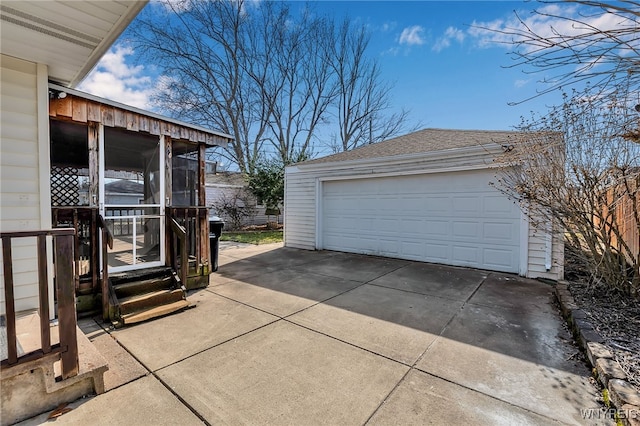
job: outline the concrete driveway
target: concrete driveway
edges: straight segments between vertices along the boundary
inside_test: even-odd
[[[549,285],[512,275],[399,260],[331,252],[315,252],[272,246],[229,247],[221,251],[219,272],[211,276],[211,285],[188,296],[196,308],[146,323],[106,332],[87,320],[82,325],[96,346],[108,356],[111,369],[105,379],[108,393],[72,404],[72,411],[58,418],[55,424],[305,424],[359,425],[366,424],[501,424],[506,425],[593,424],[594,420],[584,420],[581,411],[597,408],[597,393],[589,379],[589,371],[581,362],[553,302]],[[44,422],[44,415],[25,422],[30,425]]]

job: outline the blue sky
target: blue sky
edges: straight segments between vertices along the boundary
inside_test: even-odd
[[[509,55],[509,49],[496,34],[480,30],[479,26],[502,28],[516,25],[514,10],[538,31],[548,31],[551,26],[567,25],[548,19],[542,19],[530,13],[535,8],[555,8],[560,14],[575,15],[575,7],[567,5],[550,5],[519,1],[416,1],[400,2],[378,1],[321,1],[316,4],[318,12],[329,12],[365,23],[371,32],[370,55],[377,57],[382,65],[383,78],[396,84],[391,98],[395,107],[409,109],[412,123],[421,123],[420,127],[508,130],[519,123],[521,116],[529,116],[531,111],[543,113],[549,105],[559,102],[560,94],[553,94],[512,106],[508,104],[526,100],[545,87],[540,82],[542,74],[525,74],[521,68],[514,69],[504,68],[513,62]],[[136,62],[136,54],[121,37],[80,86],[80,90],[146,109],[154,109],[149,103],[149,95],[157,83],[158,70],[152,65]],[[159,7],[153,0],[147,7]]]

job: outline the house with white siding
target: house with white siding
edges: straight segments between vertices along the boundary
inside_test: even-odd
[[[50,183],[49,80],[55,81],[69,87],[79,84],[122,32],[145,5],[147,1],[131,1],[127,2],[109,1],[96,3],[51,1],[47,2],[3,1],[1,14],[0,103],[0,226],[1,232],[50,229],[52,225]],[[21,260],[14,266],[16,311],[37,307],[36,274],[35,241],[26,240],[13,243],[14,258]]]
[[[206,148],[227,145],[231,136],[79,91],[73,88],[85,77],[148,1],[109,0],[93,1],[3,1],[0,12],[0,233],[2,241],[2,267],[0,271],[0,308],[2,384],[2,424],[10,424],[86,394],[104,392],[105,361],[93,350],[76,326],[76,309],[83,307],[119,327],[187,308],[186,289],[208,285],[211,268],[205,186]],[[55,377],[53,364],[61,362],[61,377]],[[193,160],[193,170],[183,167],[187,160]],[[122,285],[136,289],[124,294]]]
[[[284,238],[285,246],[313,250],[334,250],[506,272],[533,278],[561,279],[564,273],[563,238],[561,232],[553,232],[551,224],[544,229],[535,226],[518,204],[508,198],[493,185],[498,179],[501,166],[493,161],[518,137],[514,132],[469,130],[425,129],[385,141],[287,167],[285,171]]]

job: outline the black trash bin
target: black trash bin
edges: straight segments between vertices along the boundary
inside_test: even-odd
[[[224,226],[224,222],[220,218],[216,216],[209,216],[209,235],[210,245],[211,267],[211,272],[214,272],[218,270],[218,262],[219,240]]]

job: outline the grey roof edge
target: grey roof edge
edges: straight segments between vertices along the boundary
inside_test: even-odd
[[[348,159],[356,154],[372,150],[380,150],[381,147],[393,146],[398,143],[416,144],[414,139],[412,142],[412,138],[419,137],[423,134],[433,133],[448,134],[453,138],[457,135],[464,135],[466,138],[475,137],[479,139],[467,144],[451,148],[437,149],[427,149],[407,154],[396,154],[390,153],[387,155],[383,154],[365,158],[364,160],[370,160],[377,157],[390,158],[405,155],[411,156],[420,153],[445,151],[455,149],[477,146],[486,146],[499,143],[498,141],[486,138],[490,135],[504,135],[505,139],[524,133],[516,130],[482,130],[431,128],[426,128],[372,144],[358,147],[352,150],[329,155],[295,164],[301,166],[305,166],[313,164],[328,163],[332,163],[356,161]],[[342,157],[347,157],[347,159],[342,159]]]
[[[338,165],[343,168],[355,167],[365,165],[394,164],[420,160],[433,160],[457,158],[462,159],[469,157],[477,157],[482,154],[499,154],[504,151],[497,145],[492,147],[488,146],[471,146],[460,148],[452,148],[444,150],[430,151],[401,155],[387,156],[371,158],[312,163],[302,162],[289,166],[284,170],[289,172],[298,171],[312,171],[335,168]]]
[[[80,97],[91,100],[122,109],[139,114],[148,116],[160,120],[172,123],[177,125],[186,127],[216,136],[228,140],[227,142],[234,140],[233,136],[217,131],[212,130],[203,127],[168,117],[142,109],[104,98],[64,86],[54,82],[50,81],[48,85],[50,89],[52,89],[68,93]]]

